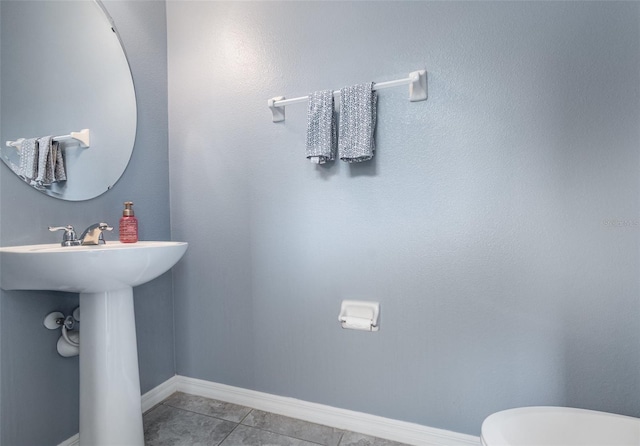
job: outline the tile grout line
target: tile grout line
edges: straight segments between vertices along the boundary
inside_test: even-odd
[[[241,424],[239,423],[237,423],[233,429],[216,445],[218,446],[222,446],[225,441],[230,437]]]
[[[252,412],[259,409],[252,409],[243,419],[240,423],[244,426],[250,427],[256,429],[278,435],[314,444],[321,446],[339,446],[341,440],[345,432],[344,430],[335,428],[294,418],[281,415],[280,416],[294,420],[299,421],[313,425],[324,427],[340,431],[340,438],[338,442],[334,445],[328,445],[307,439],[298,437],[291,435],[285,434],[271,430],[267,428],[260,427],[251,425],[246,425],[242,423],[248,416]],[[260,411],[265,413],[272,414],[271,412]]]
[[[255,409],[252,408],[248,408],[250,409],[248,413],[242,418],[238,424],[243,424],[243,422]],[[244,407],[246,407],[245,405]]]
[[[171,405],[172,404],[167,404],[163,402],[161,404],[174,409],[179,410],[186,412],[192,413],[210,418],[235,424],[240,424],[240,422],[233,421],[216,416],[208,414],[206,414],[192,410],[179,407]]]
[[[288,438],[302,441],[320,446],[325,446],[325,445],[308,440],[284,434],[255,426],[250,425],[246,424],[243,424],[243,422],[253,411],[258,409],[249,408],[250,410],[236,425],[234,428],[217,446],[221,446],[232,433],[240,426],[265,432]]]
[[[245,427],[272,434],[282,437],[288,438],[301,441],[307,443],[320,446],[328,446],[330,445],[325,445],[321,443],[317,443],[317,442],[306,439],[296,437],[278,432],[273,431],[255,426],[240,424],[244,427]]]

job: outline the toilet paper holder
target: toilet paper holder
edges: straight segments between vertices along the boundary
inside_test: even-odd
[[[343,300],[341,306],[340,313],[338,319],[341,324],[342,328],[369,331],[379,331],[378,321],[379,317],[379,302],[348,300]]]

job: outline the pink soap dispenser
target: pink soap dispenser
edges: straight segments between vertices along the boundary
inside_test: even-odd
[[[138,221],[134,214],[132,207],[134,203],[129,201],[124,202],[125,208],[123,211],[123,215],[119,223],[119,238],[120,242],[125,243],[136,243],[138,240]]]

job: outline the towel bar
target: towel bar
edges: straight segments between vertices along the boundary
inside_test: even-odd
[[[55,141],[62,141],[72,139],[79,141],[81,147],[86,148],[90,146],[90,129],[83,129],[78,132],[71,132],[70,134],[66,135],[57,136],[52,139]],[[6,147],[13,147],[19,149],[20,145],[24,138],[22,138],[15,141],[6,141]]]
[[[372,89],[377,90],[404,85],[409,85],[409,100],[412,102],[423,101],[427,99],[427,74],[426,70],[420,70],[409,73],[409,77],[391,81],[375,83]],[[272,112],[273,116],[273,122],[281,122],[285,120],[285,115],[284,106],[304,102],[308,100],[308,96],[285,99],[282,95],[268,100],[268,106]],[[334,96],[340,95],[340,90],[333,91]]]

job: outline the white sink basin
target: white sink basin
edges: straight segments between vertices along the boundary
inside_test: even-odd
[[[188,244],[184,242],[141,241],[131,244],[112,242],[102,245],[63,247],[58,244],[31,245],[0,248],[0,287],[6,290],[48,290],[78,292],[102,292],[140,285],[154,279],[170,269],[185,254]]]
[[[63,247],[58,244],[32,245],[0,248],[0,287],[6,290],[48,290],[78,292],[82,317],[80,339],[80,446],[111,446],[116,445],[143,446],[144,442],[135,322],[132,287],[152,280],[170,269],[184,254],[189,244],[182,242],[141,241],[133,244],[110,242],[104,245]]]

